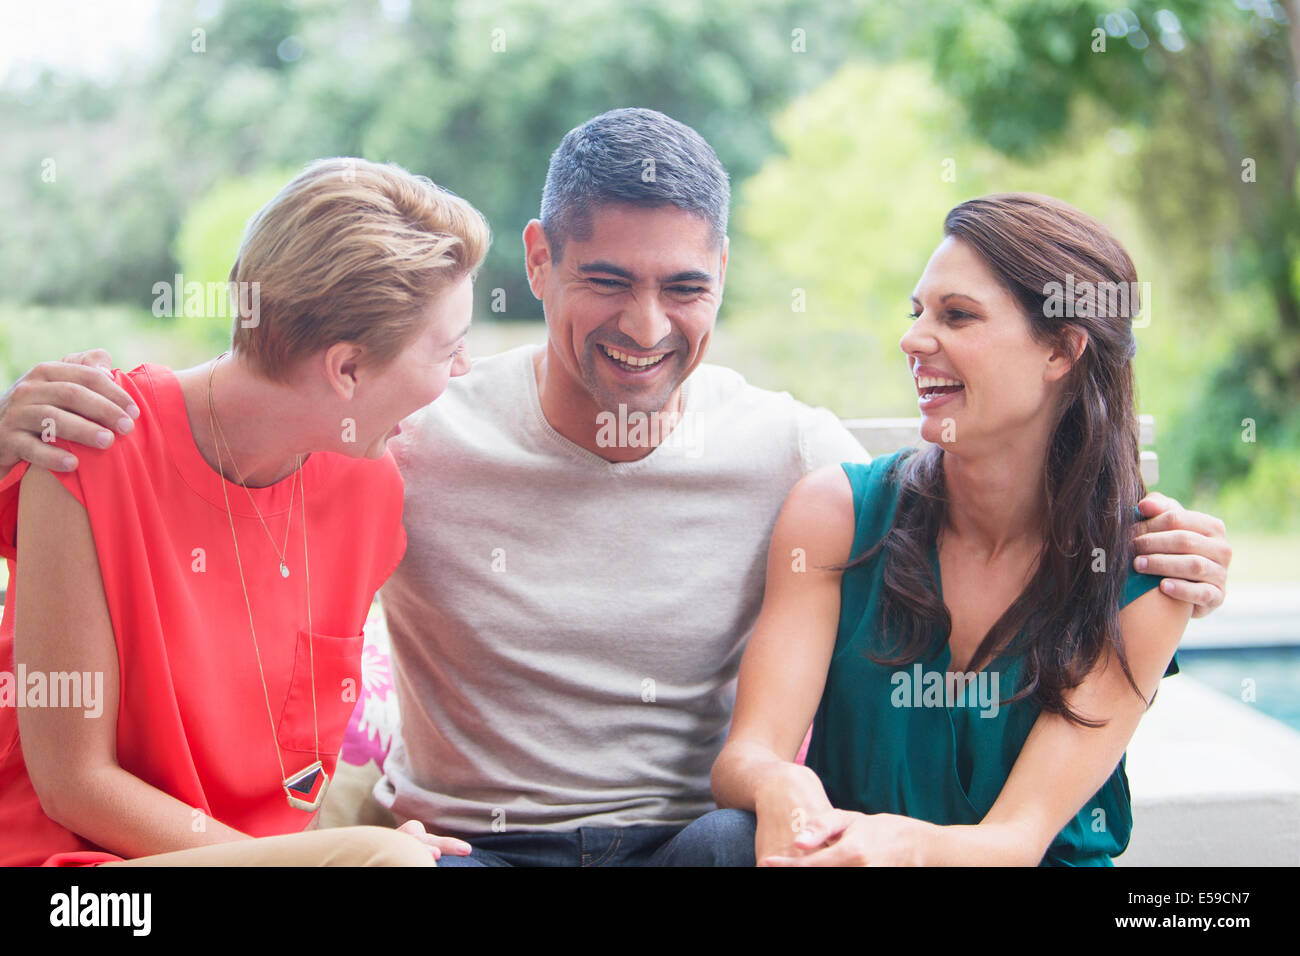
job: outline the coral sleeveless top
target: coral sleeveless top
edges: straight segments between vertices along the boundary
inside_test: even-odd
[[[290,512],[292,476],[268,487],[247,489],[227,480],[229,517],[219,475],[202,458],[193,439],[179,381],[168,368],[149,364],[112,376],[142,410],[134,431],[104,450],[75,446],[78,470],[55,475],[88,513],[117,647],[120,687],[116,740],[119,766],[213,819],[256,837],[304,830],[314,815],[289,805],[282,780],[318,759],[332,777],[343,734],[359,693],[363,626],[375,592],[400,561],[407,544],[401,522],[403,485],[390,453],[377,461],[319,452],[307,457]],[[83,864],[119,859],[46,817],[26,771],[18,729],[18,707],[39,704],[42,688],[50,705],[57,680],[15,669],[13,638],[19,482],[28,465],[22,462],[0,480],[0,554],[9,564],[9,591],[0,630],[0,865]],[[263,687],[232,541],[232,515],[265,678]],[[313,636],[309,645],[301,501],[305,495]],[[279,551],[287,536],[288,578],[281,575]]]

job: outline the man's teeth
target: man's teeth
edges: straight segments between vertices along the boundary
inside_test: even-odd
[[[944,386],[955,386],[960,387],[964,384],[957,380],[943,377],[925,376],[918,376],[916,379],[917,386],[923,389]]]
[[[664,359],[669,353],[661,354],[657,356],[643,358],[630,356],[606,346],[601,347],[607,355],[615,360],[632,366],[643,367],[656,364]]]

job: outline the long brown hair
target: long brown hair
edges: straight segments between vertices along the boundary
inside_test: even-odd
[[[1044,542],[1032,580],[982,639],[967,669],[976,670],[1005,653],[1024,655],[1023,686],[1008,702],[1032,695],[1042,709],[1086,726],[1099,726],[1071,710],[1065,699],[1095,665],[1108,645],[1114,649],[1130,685],[1140,694],[1128,665],[1117,620],[1124,573],[1132,559],[1131,533],[1135,506],[1143,495],[1134,396],[1132,319],[1139,311],[1135,268],[1128,254],[1104,226],[1059,199],[1031,194],[1001,194],[970,200],[949,211],[943,232],[969,245],[1020,303],[1036,341],[1068,348],[1066,333],[1071,326],[1087,331],[1088,344],[1065,377],[1042,476],[1046,503]],[[881,664],[908,665],[936,650],[936,631],[946,644],[952,627],[927,558],[948,515],[940,446],[901,455],[892,477],[902,486],[893,523],[885,538],[845,568],[865,563],[884,550],[882,633],[899,635]],[[1078,293],[1092,285],[1092,300]],[[1094,571],[1100,557],[1105,573]]]

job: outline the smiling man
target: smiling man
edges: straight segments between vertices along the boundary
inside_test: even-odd
[[[766,545],[785,493],[811,467],[866,456],[833,414],[751,386],[730,370],[703,363],[722,297],[727,263],[728,177],[710,148],[696,132],[652,110],[609,112],[568,133],[551,160],[540,216],[524,230],[528,279],[545,312],[549,340],[476,362],[466,387],[442,398],[439,409],[413,418],[392,448],[406,477],[407,556],[381,593],[392,639],[403,726],[375,795],[395,812],[412,812],[475,846],[471,858],[444,857],[440,865],[501,864],[729,863],[722,828],[749,825],[741,814],[721,814],[687,827],[714,808],[707,775],[728,729],[740,652],[760,606]]]
[[[483,359],[411,420],[391,445],[405,480],[406,556],[381,593],[391,635],[402,722],[375,796],[394,813],[471,842],[470,857],[442,856],[439,865],[753,865],[752,816],[715,807],[708,774],[729,730],[739,660],[761,605],[768,544],[782,502],[797,481],[814,468],[868,457],[832,413],[750,385],[736,372],[703,362],[723,295],[727,263],[728,178],[713,151],[695,131],[653,110],[620,108],[569,131],[552,157],[538,220],[524,230],[528,279],[546,314],[548,341]],[[1150,573],[1180,577],[1175,595],[1209,608],[1221,602],[1228,548],[1210,519],[1174,507],[1150,523],[1137,549],[1151,558]],[[38,412],[0,401],[0,449],[28,446]],[[43,400],[45,384],[31,382],[28,403]],[[112,427],[121,409],[113,408],[96,415]],[[1148,516],[1171,502],[1149,502]]]
[[[702,361],[721,299],[726,262],[726,239],[715,232],[717,225],[676,205],[647,208],[621,204],[610,204],[591,213],[580,228],[568,234],[564,218],[547,228],[535,219],[524,232],[530,287],[545,305],[549,337],[548,346],[535,352],[534,361],[543,412],[562,434],[613,462],[645,457],[653,445],[648,429],[643,439],[612,442],[601,436],[601,424],[614,414],[625,420],[655,416],[661,441],[683,419],[682,384]]]

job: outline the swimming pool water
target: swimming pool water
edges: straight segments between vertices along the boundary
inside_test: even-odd
[[[1300,645],[1261,648],[1189,649],[1178,651],[1178,658],[1182,672],[1300,731]],[[1253,681],[1254,700],[1243,700],[1243,681]]]

